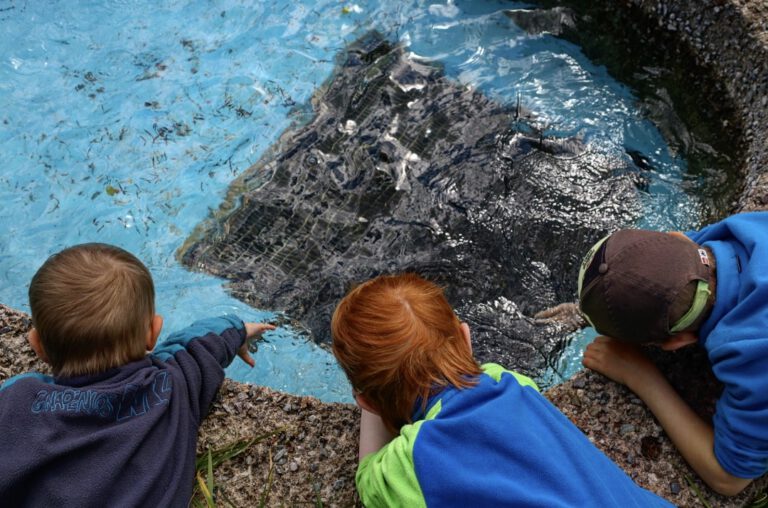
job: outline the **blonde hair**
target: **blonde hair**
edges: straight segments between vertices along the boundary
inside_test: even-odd
[[[416,403],[420,401],[423,411],[430,395],[449,385],[461,388],[473,385],[481,372],[461,329],[461,324],[447,301],[441,288],[415,274],[404,274],[391,276],[379,276],[351,290],[337,306],[331,322],[333,351],[355,390],[376,406],[386,426],[393,431],[410,422]]]
[[[148,269],[134,256],[125,250],[107,244],[89,243],[71,247],[49,257],[32,278],[29,289],[29,298],[33,323],[55,375],[71,376],[97,373],[142,358],[146,352],[146,338],[154,313],[154,285]]]

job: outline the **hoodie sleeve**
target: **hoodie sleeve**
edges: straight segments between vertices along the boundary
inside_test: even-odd
[[[188,327],[173,333],[152,353],[153,357],[165,362],[177,364],[187,385],[190,401],[194,415],[198,422],[206,416],[210,406],[224,378],[224,370],[233,360],[246,337],[244,322],[236,316],[228,315],[197,321]]]
[[[710,354],[713,364],[713,372],[725,385],[723,393],[717,403],[714,419],[715,440],[714,447],[715,455],[723,468],[735,476],[742,478],[757,478],[768,472],[768,435],[765,430],[768,426],[768,378],[765,374],[765,358],[768,358],[768,338],[752,338],[728,343],[713,350]]]

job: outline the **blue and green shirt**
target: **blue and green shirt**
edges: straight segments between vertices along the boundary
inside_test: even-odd
[[[672,505],[654,494],[639,487],[614,463],[591,443],[585,435],[541,394],[533,380],[493,364],[486,364],[476,385],[465,389],[447,388],[429,399],[425,413],[418,411],[413,416],[414,423],[403,426],[399,435],[377,452],[362,458],[355,481],[361,498],[366,507],[433,507],[502,506],[554,508],[561,507],[597,507],[646,508]]]

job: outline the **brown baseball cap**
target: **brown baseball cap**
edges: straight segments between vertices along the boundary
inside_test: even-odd
[[[661,232],[629,229],[618,231],[602,239],[592,247],[581,264],[578,285],[579,306],[586,318],[599,333],[627,341],[638,343],[660,342],[693,324],[705,310],[710,290],[710,262],[706,251],[694,242],[682,237]],[[689,284],[696,285],[690,307],[681,317],[669,315],[673,304],[684,295]]]

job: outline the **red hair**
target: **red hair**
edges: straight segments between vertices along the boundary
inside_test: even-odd
[[[461,388],[473,385],[481,372],[461,329],[461,324],[445,297],[441,288],[415,274],[404,274],[389,276],[379,276],[351,290],[336,307],[332,320],[333,351],[354,389],[376,407],[386,426],[394,432],[410,421],[416,402],[420,400],[423,410],[430,395],[449,385]]]

